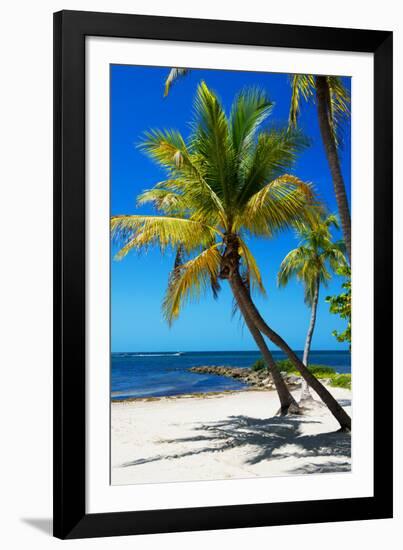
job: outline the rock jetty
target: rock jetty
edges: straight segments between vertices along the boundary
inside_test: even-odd
[[[274,390],[275,388],[271,377],[267,370],[254,371],[249,368],[244,368],[225,366],[196,366],[190,368],[189,371],[201,374],[209,374],[223,376],[237,379],[245,383],[253,389],[259,389]],[[281,372],[283,377],[290,389],[295,389],[301,385],[301,377],[284,372]]]

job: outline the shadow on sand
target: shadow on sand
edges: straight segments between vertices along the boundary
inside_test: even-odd
[[[352,468],[348,460],[351,455],[351,438],[350,434],[338,432],[331,432],[307,435],[301,433],[303,424],[319,424],[319,420],[303,416],[273,417],[266,419],[259,419],[242,415],[228,417],[220,421],[195,425],[193,436],[172,440],[164,440],[163,443],[175,444],[179,443],[196,444],[197,448],[187,450],[180,453],[164,454],[134,460],[122,464],[121,467],[130,467],[168,459],[174,459],[214,452],[221,452],[233,448],[240,448],[246,446],[253,450],[245,461],[245,465],[253,465],[264,461],[292,457],[298,458],[305,457],[305,464],[298,468],[289,472],[291,474],[318,473],[348,471]],[[329,460],[320,464],[308,463],[309,458],[329,457]]]

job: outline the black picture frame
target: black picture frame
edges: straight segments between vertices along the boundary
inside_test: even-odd
[[[392,32],[256,23],[70,11],[54,13],[54,536],[62,539],[278,525],[358,520],[392,517],[392,385],[391,381],[392,349]],[[242,505],[92,514],[86,514],[86,439],[85,416],[86,400],[85,291],[86,285],[85,254],[85,41],[86,36],[99,36],[312,49],[374,53],[374,251],[375,257],[374,292],[374,382],[374,497]]]

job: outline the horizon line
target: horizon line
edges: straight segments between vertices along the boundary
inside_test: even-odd
[[[184,350],[186,351],[178,350],[154,350],[150,351],[138,350],[129,350],[111,351],[111,353],[171,353],[169,354],[178,353],[212,353],[210,352],[219,353],[262,353],[258,350],[216,350],[212,349],[210,350]],[[315,352],[347,352],[351,350],[347,349],[332,349],[318,349],[310,350],[310,353]],[[281,350],[272,350],[272,353],[286,353]],[[302,349],[292,350],[296,353],[305,351]]]

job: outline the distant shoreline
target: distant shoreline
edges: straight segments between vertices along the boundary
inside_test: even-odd
[[[155,355],[170,355],[201,354],[212,354],[210,353],[219,354],[255,354],[260,356],[262,354],[257,350],[206,350],[202,351],[198,350],[192,350],[186,351],[176,350],[168,351],[164,350],[152,351],[145,351],[141,350],[131,351],[123,350],[125,351],[112,351],[110,355],[126,354],[144,356]],[[349,353],[349,349],[347,347],[345,350],[323,349],[319,349],[311,350],[311,353],[329,353],[334,354],[340,353],[342,354]],[[284,353],[280,350],[273,350],[272,353],[284,355]],[[296,349],[294,353],[303,353],[303,349]]]

